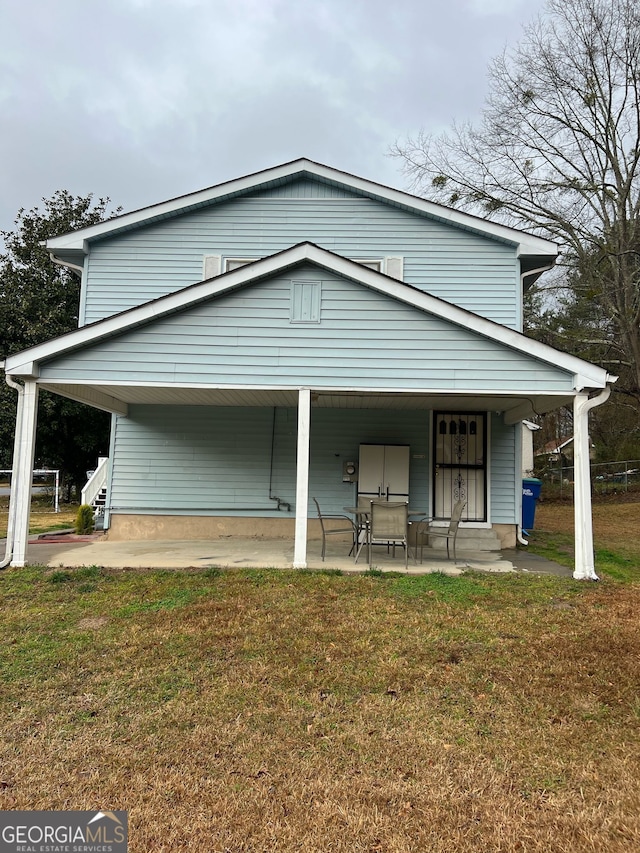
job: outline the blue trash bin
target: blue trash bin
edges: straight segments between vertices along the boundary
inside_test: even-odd
[[[536,503],[540,496],[542,481],[536,478],[524,478],[522,482],[522,525],[523,533],[534,528],[535,516]]]

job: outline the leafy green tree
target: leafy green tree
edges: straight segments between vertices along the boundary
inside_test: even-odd
[[[6,248],[0,255],[0,328],[1,356],[12,354],[77,328],[80,284],[79,277],[67,269],[53,263],[43,243],[51,237],[102,221],[118,211],[108,212],[109,198],[94,200],[92,195],[76,196],[60,189],[50,199],[43,199],[43,207],[18,211],[13,231],[0,232]],[[67,488],[80,488],[86,479],[86,470],[95,466],[97,455],[107,453],[109,437],[109,415],[44,391],[40,395],[40,407],[36,445],[36,467],[61,468]],[[11,465],[15,424],[16,393],[3,382],[0,386],[0,467],[7,468]]]

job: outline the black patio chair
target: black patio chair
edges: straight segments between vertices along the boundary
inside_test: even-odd
[[[322,543],[321,558],[324,562],[326,547],[326,537],[330,535],[350,533],[352,540],[352,544],[349,552],[349,556],[352,554],[357,544],[357,528],[353,521],[347,516],[343,514],[328,514],[322,512],[318,501],[314,496],[313,500],[316,506],[322,532]],[[348,526],[339,527],[327,526],[326,521],[339,520],[347,522]]]
[[[460,500],[455,503],[452,512],[450,522],[448,528],[439,529],[430,527],[430,522],[434,519],[425,519],[420,522],[417,532],[416,549],[418,544],[418,538],[420,542],[420,562],[423,563],[423,551],[425,540],[429,541],[431,537],[442,538],[446,539],[447,559],[450,559],[450,552],[449,541],[453,543],[452,545],[454,562],[457,562],[456,551],[456,542],[462,514],[466,505],[466,500]]]

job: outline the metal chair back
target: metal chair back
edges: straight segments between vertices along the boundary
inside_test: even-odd
[[[371,504],[371,513],[369,533],[369,562],[371,566],[371,544],[390,544],[394,546],[401,544],[405,550],[405,564],[408,569],[408,504],[404,502],[394,502],[373,500]]]

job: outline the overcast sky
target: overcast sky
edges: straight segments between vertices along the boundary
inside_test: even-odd
[[[0,229],[11,229],[18,208],[30,208],[58,189],[109,197],[127,211],[303,156],[399,188],[406,187],[398,162],[387,155],[390,144],[424,128],[437,133],[455,120],[477,119],[486,90],[487,61],[520,38],[523,26],[543,7],[543,0],[0,0]]]

